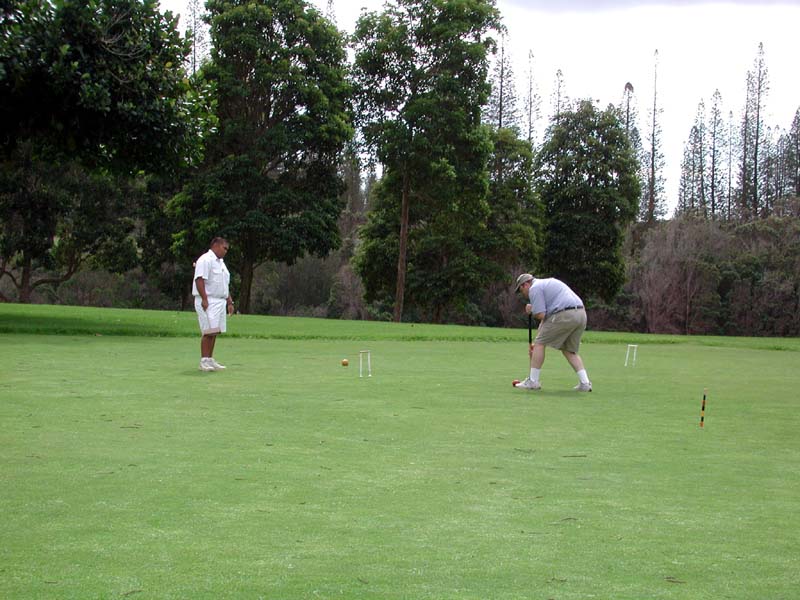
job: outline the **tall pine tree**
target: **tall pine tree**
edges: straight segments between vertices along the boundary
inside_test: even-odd
[[[739,173],[740,199],[740,208],[743,219],[755,219],[769,214],[761,196],[763,184],[763,175],[761,171],[762,149],[765,142],[766,126],[764,118],[766,97],[769,89],[768,76],[764,53],[763,43],[760,42],[752,70],[748,71],[746,79],[746,96],[741,129],[741,161]]]
[[[718,88],[713,94],[708,126],[709,148],[709,163],[708,168],[710,213],[713,219],[720,217],[722,211],[721,200],[724,196],[724,162],[723,157],[726,143],[725,134],[725,127],[722,114],[722,98]]]
[[[639,219],[647,224],[651,224],[666,214],[664,197],[664,179],[663,175],[664,163],[664,157],[662,143],[662,127],[660,119],[663,111],[659,103],[658,88],[658,49],[654,54],[653,97],[650,112],[645,144],[647,165],[647,177],[645,183],[645,200],[640,207]]]
[[[498,52],[495,58],[490,79],[492,90],[487,104],[484,110],[484,121],[496,129],[507,128],[519,131],[519,113],[517,103],[517,93],[512,58],[507,47],[507,34],[501,36]]]
[[[788,134],[787,157],[788,187],[788,193],[800,198],[800,107],[795,114]]]
[[[537,132],[537,124],[541,116],[541,98],[538,91],[534,68],[534,56],[532,51],[528,51],[528,57],[526,91],[524,102],[524,130],[525,136],[529,144],[534,148],[537,144],[538,135]]]

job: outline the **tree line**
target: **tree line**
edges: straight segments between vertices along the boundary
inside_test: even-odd
[[[4,299],[163,307],[186,307],[193,262],[214,234],[228,237],[238,307],[246,312],[500,325],[517,324],[518,303],[508,286],[520,269],[565,279],[587,299],[597,326],[637,330],[734,333],[732,324],[747,323],[753,334],[797,335],[798,264],[796,127],[774,145],[762,119],[765,96],[749,98],[738,146],[712,140],[704,121],[699,149],[675,218],[664,222],[658,101],[655,93],[645,135],[641,135],[630,85],[618,106],[598,107],[592,100],[568,100],[557,85],[553,114],[539,141],[536,131],[542,102],[536,95],[532,54],[521,111],[503,35],[501,17],[492,0],[396,0],[377,12],[363,13],[351,37],[338,30],[330,6],[326,16],[304,1],[270,0],[188,2],[191,25],[186,35],[179,35],[175,15],[160,13],[154,0],[90,0],[81,4],[29,0],[2,4],[0,35],[0,292]],[[750,301],[781,300],[755,326],[738,304],[746,290]],[[735,186],[721,184],[722,152],[733,154],[740,151]],[[736,198],[736,211],[719,209],[723,197]],[[678,315],[654,304],[671,298]],[[754,73],[753,94],[766,88]]]
[[[769,87],[769,79],[763,44],[760,44],[752,69],[746,74],[746,96],[743,100],[740,120],[737,121],[731,109],[726,116],[722,96],[717,89],[713,95],[709,109],[701,99],[685,147],[681,171],[678,212],[699,214],[706,218],[743,221],[791,214],[791,208],[787,202],[800,195],[800,110],[786,129],[766,123],[765,116]]]

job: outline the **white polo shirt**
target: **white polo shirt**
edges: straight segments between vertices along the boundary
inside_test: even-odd
[[[229,293],[230,274],[222,258],[218,258],[211,248],[207,253],[203,254],[196,262],[195,270],[193,280],[192,292],[194,296],[200,297],[196,284],[196,279],[201,276],[204,280],[206,293],[209,298],[220,298],[224,299],[228,297]]]
[[[561,311],[567,308],[572,308],[583,307],[583,303],[580,297],[563,282],[554,278],[547,278],[543,279],[534,279],[528,292],[533,314],[544,313],[548,316]]]

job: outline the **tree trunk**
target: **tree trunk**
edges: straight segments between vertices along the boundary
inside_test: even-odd
[[[398,323],[402,321],[402,317],[404,301],[406,271],[407,269],[407,247],[409,220],[409,176],[407,170],[403,173],[403,181],[401,207],[401,215],[397,272],[396,293],[393,321]]]
[[[433,316],[433,323],[438,324],[442,324],[442,318],[444,306],[440,304],[437,304],[434,309]]]
[[[180,295],[180,310],[184,311],[190,308],[194,311],[194,300],[192,292],[193,288],[193,283],[191,281],[184,285]]]
[[[254,266],[253,261],[246,258],[244,258],[242,262],[240,275],[241,283],[240,296],[237,303],[239,312],[246,314],[250,314],[250,300],[254,270]]]
[[[30,303],[32,291],[31,281],[32,277],[32,259],[27,254],[24,256],[19,288],[19,303]]]

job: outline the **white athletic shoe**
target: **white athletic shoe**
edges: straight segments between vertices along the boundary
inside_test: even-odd
[[[213,364],[209,360],[211,359],[205,358],[201,358],[200,365],[198,370],[208,372],[216,370]]]
[[[580,383],[572,389],[576,390],[574,391],[583,392],[592,392],[592,385],[590,381],[589,383],[583,384],[585,383]]]
[[[214,370],[222,370],[226,369],[226,366],[222,365],[219,363],[213,358],[209,358],[208,360],[211,365],[213,366]]]
[[[515,387],[524,389],[535,390],[541,390],[541,384],[537,381],[531,380],[529,376],[523,381],[515,385]]]

